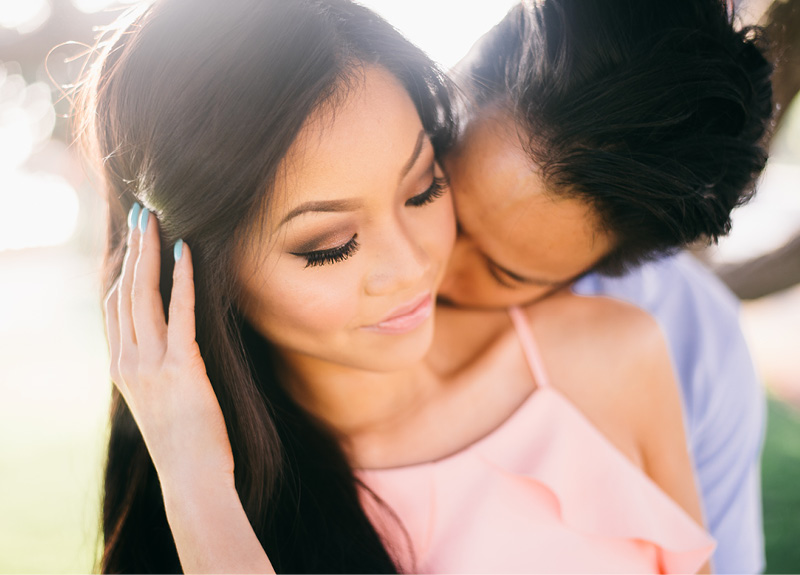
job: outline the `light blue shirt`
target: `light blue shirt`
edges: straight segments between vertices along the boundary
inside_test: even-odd
[[[689,447],[700,491],[706,525],[718,544],[711,563],[715,573],[760,573],[765,567],[760,484],[760,456],[765,429],[766,407],[763,388],[757,376],[739,324],[739,302],[715,276],[687,253],[645,264],[617,279],[592,273],[578,281],[572,289],[580,295],[603,295],[633,304],[652,315],[665,333],[675,371],[679,378]]]

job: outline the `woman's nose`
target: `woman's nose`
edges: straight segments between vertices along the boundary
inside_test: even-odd
[[[430,274],[432,264],[430,255],[409,233],[399,233],[385,243],[377,253],[376,258],[376,264],[367,279],[366,286],[367,295],[384,295],[406,290],[411,291],[418,287],[424,289],[431,286],[426,284],[426,280]]]

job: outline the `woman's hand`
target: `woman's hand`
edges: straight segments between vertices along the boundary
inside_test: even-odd
[[[121,277],[109,294],[105,303],[107,335],[111,354],[111,377],[124,398],[138,425],[162,483],[182,483],[198,477],[214,477],[233,482],[233,458],[222,412],[208,377],[195,337],[193,269],[190,248],[180,241],[176,244],[172,294],[169,309],[169,324],[165,320],[159,287],[160,273],[160,243],[157,218],[146,209],[139,212],[138,203],[130,212],[128,244]]]
[[[111,377],[123,396],[137,423],[159,476],[168,520],[184,573],[275,573],[245,513],[235,488],[232,453],[222,412],[208,377],[195,337],[194,292],[191,252],[180,240],[174,248],[175,262],[168,324],[165,319],[159,287],[160,265],[160,244],[157,219],[145,209],[139,217],[137,204],[129,217],[130,230],[122,275],[106,299],[107,332],[111,353]]]

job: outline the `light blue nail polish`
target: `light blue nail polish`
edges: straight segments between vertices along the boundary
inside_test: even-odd
[[[135,202],[131,208],[128,215],[128,225],[130,231],[137,225],[139,216],[141,209],[139,202]]]
[[[180,239],[174,244],[174,258],[175,262],[179,261],[182,255],[183,241],[184,240]]]
[[[144,208],[141,212],[139,223],[139,228],[141,233],[144,234],[147,228],[148,221],[150,212],[148,208]]]

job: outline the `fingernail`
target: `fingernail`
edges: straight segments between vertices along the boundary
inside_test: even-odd
[[[184,240],[180,239],[174,244],[174,258],[175,262],[179,261],[182,255],[183,241]]]
[[[147,228],[148,221],[149,217],[149,209],[145,208],[141,212],[139,223],[139,228],[141,233],[144,234]]]
[[[138,218],[140,213],[141,207],[139,203],[135,202],[131,208],[128,215],[128,226],[130,231],[135,227],[138,222]]]

